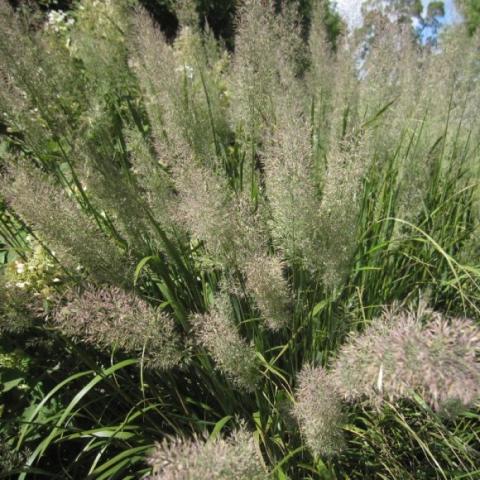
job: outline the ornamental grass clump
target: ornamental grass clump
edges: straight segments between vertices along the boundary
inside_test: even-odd
[[[90,286],[78,294],[71,294],[66,303],[58,307],[53,318],[54,325],[66,335],[97,347],[101,350],[117,349],[128,354],[133,354],[143,358],[146,367],[164,370],[172,368],[181,364],[183,356],[181,342],[172,318],[158,308],[154,308],[132,293],[124,291],[116,287],[110,287],[98,288]]]
[[[268,473],[259,455],[258,448],[251,433],[243,429],[235,430],[228,438],[217,437],[213,439],[205,439],[197,436],[192,439],[177,438],[170,442],[166,440],[156,446],[154,453],[150,456],[149,461],[153,468],[153,475],[148,479],[153,480],[203,480],[207,479],[218,480],[263,480],[268,477]]]
[[[345,399],[352,401],[365,399],[375,405],[384,398],[394,401],[404,398],[411,398],[417,393],[434,408],[438,410],[453,404],[459,404],[468,409],[480,396],[480,364],[478,357],[480,346],[480,330],[471,320],[458,318],[448,319],[438,313],[429,311],[422,312],[386,310],[383,315],[376,319],[361,333],[352,334],[340,351],[332,366],[332,378],[335,386]]]
[[[312,1],[310,22],[302,18],[293,1],[243,0],[236,2],[235,41],[230,51],[219,41],[214,4],[233,14],[233,3],[196,0],[151,2],[135,0],[76,0],[68,10],[46,13],[24,5],[17,10],[0,1],[0,353],[28,363],[28,372],[11,361],[0,373],[0,440],[5,430],[14,451],[28,451],[20,477],[47,475],[64,478],[280,479],[325,478],[426,480],[478,474],[479,374],[480,252],[476,247],[479,225],[479,43],[459,25],[443,32],[436,47],[421,44],[408,24],[395,25],[389,16],[369,14],[363,29],[332,36],[332,20],[340,23],[326,0]],[[176,4],[178,32],[166,37],[153,14]],[[379,305],[413,305],[426,293],[435,312],[393,308],[378,317]],[[196,6],[212,21],[212,29],[196,14]],[[161,442],[148,465],[154,440]]]

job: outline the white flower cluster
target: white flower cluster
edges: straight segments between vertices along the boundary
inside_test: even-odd
[[[71,26],[75,23],[75,20],[66,13],[62,11],[58,10],[51,10],[48,14],[46,24],[47,28],[52,30],[57,33],[67,32]]]

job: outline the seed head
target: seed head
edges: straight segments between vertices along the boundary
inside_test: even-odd
[[[293,413],[299,424],[301,432],[308,447],[315,456],[323,456],[327,457],[338,454],[342,449],[344,442],[341,428],[344,421],[341,398],[327,372],[321,367],[308,366],[303,367],[298,377],[298,386],[296,392],[296,402],[293,409]]]
[[[332,376],[336,387],[347,400],[354,400],[365,398],[375,404],[385,397],[392,400],[411,397],[416,392],[437,410],[446,407],[450,404],[471,405],[480,395],[480,363],[477,359],[477,355],[480,350],[480,331],[471,320],[456,318],[449,320],[437,313],[426,310],[421,314],[410,311],[387,311],[382,316],[372,322],[362,334],[352,334],[347,344],[342,347],[338,356],[334,362]]]
[[[254,390],[257,382],[257,374],[255,350],[240,334],[234,321],[233,312],[229,298],[225,295],[220,295],[216,299],[212,309],[209,313],[195,315],[192,319],[194,330],[197,340],[210,354],[216,363],[219,370],[239,388],[249,391]]]
[[[175,330],[173,320],[165,313],[148,305],[145,301],[133,294],[115,287],[106,287],[101,289],[90,287],[78,295],[71,295],[68,303],[58,308],[54,316],[54,322],[64,334],[78,339],[104,350],[115,348],[130,354],[144,355],[145,365],[150,368],[169,369],[179,364],[182,359],[180,340]]]
[[[211,440],[196,436],[192,439],[177,438],[170,442],[165,440],[161,443],[157,444],[154,452],[148,461],[153,468],[153,474],[148,480],[263,480],[269,476],[264,466],[252,435],[241,427],[228,438],[218,438]]]
[[[289,324],[291,316],[291,294],[288,285],[284,276],[284,265],[279,257],[257,254],[247,261],[244,268],[246,279],[246,288],[252,295],[268,327],[272,330],[277,330]]]

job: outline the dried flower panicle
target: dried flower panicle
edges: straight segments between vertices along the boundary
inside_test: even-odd
[[[25,164],[11,167],[11,176],[1,179],[2,192],[13,209],[46,243],[63,265],[75,272],[80,265],[86,269],[91,277],[101,283],[113,282],[121,286],[129,282],[131,273],[131,264],[114,243],[107,238],[91,218],[84,213],[76,202],[59,187],[55,185],[49,177],[36,168],[32,168]]]
[[[31,290],[24,288],[22,284],[17,285],[6,282],[2,275],[0,278],[0,336],[4,333],[17,333],[25,331],[35,323],[35,319],[42,316],[43,312],[43,303],[41,298],[32,296]]]
[[[299,264],[312,271],[317,269],[320,250],[318,225],[316,219],[320,201],[318,185],[316,186],[311,141],[311,126],[302,114],[301,108],[294,99],[286,99],[278,108],[276,120],[269,134],[265,136],[265,143],[262,154],[265,173],[265,192],[268,198],[268,204],[271,212],[270,229],[275,244],[279,247],[290,262]]]
[[[361,203],[361,196],[364,176],[368,166],[368,155],[367,140],[351,138],[332,148],[328,155],[325,175],[323,179],[321,203],[318,212],[318,233],[321,237],[321,245],[319,251],[324,284],[329,288],[333,288],[342,282],[348,274],[356,245],[357,222]]]
[[[226,177],[196,163],[194,158],[190,157],[189,161],[175,168],[173,174],[175,186],[178,192],[178,200],[176,214],[177,222],[193,235],[195,240],[204,242],[207,253],[215,263],[225,268],[241,268],[245,261],[258,251],[263,249],[266,244],[265,227],[259,215],[254,212],[248,199],[243,195],[236,195],[229,186]]]
[[[192,0],[177,0],[175,3],[175,12],[182,28],[187,27],[194,28],[198,27],[199,18],[195,2]]]
[[[257,254],[247,261],[244,267],[246,282],[246,291],[251,294],[257,305],[268,328],[272,330],[277,330],[290,324],[292,314],[291,303],[291,293],[284,275],[284,264],[278,256]]]
[[[225,179],[204,167],[196,165],[193,157],[189,163],[175,170],[174,175],[175,185],[179,193],[178,209],[176,213],[178,223],[191,233],[196,240],[204,242],[208,253],[212,256],[214,261],[222,265],[234,265],[238,264],[237,256],[241,253],[233,246],[239,243],[238,239],[241,232],[235,222],[236,214],[233,208],[232,197]]]
[[[173,189],[173,182],[165,166],[160,163],[144,135],[137,130],[132,128],[125,131],[126,143],[129,152],[132,165],[132,171],[139,186],[137,194],[143,197],[146,204],[149,208],[155,221],[165,229],[170,230],[173,224],[172,211],[175,197]]]
[[[206,440],[197,436],[192,439],[177,438],[170,442],[166,440],[156,445],[156,449],[149,459],[149,463],[153,468],[153,474],[148,480],[264,480],[269,476],[261,459],[252,434],[242,428],[234,432],[227,438],[218,437],[214,439]]]
[[[174,165],[178,158],[183,163],[191,153],[202,165],[215,166],[219,159],[219,143],[225,144],[230,134],[226,119],[226,102],[225,86],[222,76],[224,68],[228,62],[209,32],[203,33],[193,26],[195,14],[192,2],[181,10],[189,12],[174,44],[169,46],[163,35],[143,9],[139,9],[134,19],[133,49],[130,62],[138,77],[143,91],[157,149],[159,155],[167,164]]]
[[[115,348],[127,353],[144,357],[145,364],[148,368],[163,369],[168,369],[180,364],[183,356],[180,339],[176,331],[173,319],[159,309],[155,309],[133,293],[127,292],[116,287],[107,287],[101,288],[89,287],[79,295],[71,295],[68,302],[64,305],[57,308],[53,320],[55,325],[66,335],[73,337],[104,350]]]
[[[332,108],[331,101],[335,84],[339,77],[335,75],[335,53],[329,40],[326,27],[325,16],[328,10],[328,2],[324,0],[318,0],[312,6],[311,24],[309,38],[309,47],[311,60],[312,64],[308,79],[310,83],[310,87],[315,96],[318,100],[323,111],[327,111]],[[322,121],[326,120],[324,115]]]
[[[176,92],[176,76],[171,73],[175,72],[176,66],[172,48],[168,45],[164,36],[160,29],[156,28],[153,20],[144,9],[138,9],[133,19],[133,28],[134,34],[131,40],[132,45],[129,64],[137,76],[142,90],[144,103],[148,114],[154,140],[157,147],[163,147],[168,149],[168,153],[174,153],[168,147],[167,138],[171,141],[176,132],[173,127],[177,125],[169,117],[174,114],[176,104],[179,99],[170,97]]]
[[[99,138],[93,138],[83,144],[83,148],[86,154],[81,168],[77,174],[84,188],[88,193],[90,201],[97,211],[105,212],[115,229],[128,244],[129,248],[140,256],[148,252],[148,242],[152,237],[152,230],[147,211],[147,206],[143,200],[140,190],[131,178],[131,174],[120,164],[112,160],[111,155],[107,149],[94,146],[99,143],[105,146],[104,138],[108,136],[108,129],[99,129]]]
[[[298,386],[296,392],[296,402],[293,409],[293,413],[299,424],[300,430],[309,449],[316,456],[328,457],[340,453],[344,445],[342,426],[345,420],[342,408],[341,397],[326,370],[321,367],[313,367],[308,365],[303,367],[298,376]]]
[[[393,400],[408,398],[417,393],[436,409],[442,409],[450,404],[459,404],[467,407],[475,402],[480,396],[480,363],[477,356],[480,351],[480,330],[471,320],[456,318],[448,320],[440,314],[427,311],[420,314],[410,311],[399,311],[387,310],[383,315],[375,320],[360,334],[352,334],[349,340],[340,350],[339,354],[332,367],[332,377],[336,387],[347,400],[365,399],[377,405],[383,397]]]
[[[278,44],[274,29],[275,18],[273,8],[270,1],[262,2],[255,0],[249,0],[242,3],[238,13],[238,22],[235,40],[236,54],[234,59],[231,80],[232,85],[230,89],[232,93],[231,116],[236,125],[242,126],[246,139],[255,143],[260,140],[266,123],[271,123],[273,116],[271,97],[276,84],[276,70],[275,58],[278,51]]]
[[[179,193],[176,215],[179,224],[192,234],[197,241],[203,241],[207,253],[213,262],[225,269],[232,268],[237,269],[245,275],[247,291],[253,296],[269,328],[277,329],[287,323],[289,316],[289,302],[291,297],[287,283],[283,276],[283,266],[278,257],[270,256],[265,253],[268,238],[265,222],[260,214],[252,211],[250,203],[244,196],[233,194],[225,177],[213,173],[210,169],[197,165],[192,161],[174,170],[175,185]]]
[[[242,337],[234,320],[233,311],[228,296],[221,294],[216,298],[211,311],[205,314],[198,314],[192,317],[193,329],[198,343],[206,349],[213,358],[219,370],[235,385],[239,388],[248,391],[254,391],[258,378],[258,372],[256,364],[256,356],[254,348]]]
[[[239,6],[235,45],[236,49],[231,78],[232,90],[231,114],[232,120],[241,128],[247,141],[257,143],[262,139],[265,129],[274,123],[275,111],[275,98],[282,98],[286,91],[292,92],[302,87],[295,81],[298,57],[303,50],[299,22],[293,10],[285,6],[281,14],[275,15],[274,1],[246,0]]]
[[[320,110],[317,133],[321,141],[327,149],[331,146],[335,146],[339,140],[343,139],[347,135],[351,135],[359,125],[359,118],[362,114],[359,107],[359,77],[356,62],[356,52],[358,45],[350,35],[340,35],[337,40],[337,44],[332,63],[328,56],[323,58],[328,62],[323,68],[333,81],[331,90],[324,93],[327,97],[324,102],[321,87],[315,88],[319,95],[320,109],[324,109],[324,113]],[[316,70],[322,69],[322,65],[315,65]],[[314,78],[311,83],[316,83]]]

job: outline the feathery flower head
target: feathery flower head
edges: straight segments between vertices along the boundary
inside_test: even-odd
[[[211,256],[212,260],[223,267],[241,267],[245,260],[265,245],[264,229],[259,215],[253,212],[248,200],[243,195],[235,195],[228,184],[225,176],[215,173],[211,169],[195,164],[195,160],[191,157],[188,162],[174,169],[174,177],[179,199],[177,214],[177,222],[188,230],[197,241],[204,241],[207,253]]]
[[[332,147],[327,157],[327,168],[323,179],[321,203],[318,214],[318,228],[322,240],[320,250],[321,259],[323,270],[323,279],[326,286],[332,288],[339,284],[347,275],[356,244],[356,234],[358,214],[361,202],[361,189],[363,180],[368,164],[367,139],[352,137]]]
[[[149,463],[153,468],[153,474],[148,480],[263,480],[269,476],[264,466],[252,435],[242,428],[234,432],[227,438],[218,437],[213,440],[206,440],[197,436],[192,439],[174,439],[171,443],[165,440],[161,443],[157,444],[156,449],[149,459]]]
[[[298,376],[298,386],[296,392],[296,402],[293,408],[293,413],[299,424],[301,432],[308,447],[315,456],[323,456],[327,457],[338,454],[343,446],[344,440],[341,428],[344,421],[341,398],[326,370],[321,367],[313,367],[308,365],[303,367]]]
[[[271,212],[270,228],[275,243],[290,261],[301,264],[310,270],[316,270],[320,247],[318,237],[322,234],[318,230],[317,214],[319,207],[319,194],[315,179],[311,141],[312,130],[309,122],[303,116],[299,102],[292,99],[283,99],[278,101],[275,124],[265,137],[262,155],[265,172],[265,188]]]
[[[210,353],[216,363],[219,370],[239,388],[248,391],[254,390],[257,382],[256,356],[254,348],[241,336],[233,319],[233,312],[228,295],[222,294],[216,298],[213,306],[210,312],[205,314],[198,314],[192,317],[193,328],[198,342]]]
[[[298,19],[294,8],[284,7],[281,14],[275,15],[275,3],[271,0],[245,0],[239,5],[235,44],[235,53],[231,78],[233,99],[231,103],[232,111],[232,118],[236,124],[243,127],[247,138],[258,143],[270,125],[274,123],[275,115],[275,98],[281,98],[288,92],[298,91],[299,85],[296,81],[297,73],[297,62],[303,51]]]
[[[252,294],[263,317],[268,327],[272,330],[277,330],[287,325],[291,317],[291,293],[283,273],[284,265],[279,256],[272,256],[261,254],[257,254],[248,260],[243,268],[245,273],[247,290]]]
[[[66,268],[74,271],[80,264],[87,269],[90,276],[100,283],[114,282],[120,285],[128,283],[131,272],[131,265],[127,258],[122,254],[114,243],[110,241],[98,227],[93,219],[84,213],[74,199],[68,196],[64,190],[54,183],[49,176],[25,163],[17,165],[10,165],[10,175],[6,177],[0,177],[0,185],[9,205],[39,236],[54,251],[56,256]]]
[[[199,17],[196,8],[196,3],[191,0],[177,0],[175,3],[175,12],[183,30],[186,27],[190,27],[194,28],[198,26]]]
[[[365,398],[377,405],[383,397],[393,400],[410,397],[416,392],[437,410],[453,404],[468,406],[480,397],[480,363],[477,358],[480,348],[480,331],[471,320],[456,318],[448,320],[440,314],[426,310],[420,312],[387,310],[382,316],[372,322],[362,334],[352,334],[349,340],[341,349],[333,365],[332,377],[336,387],[348,401]]]
[[[144,353],[146,366],[151,368],[168,369],[178,365],[182,360],[182,354],[179,337],[175,330],[173,319],[163,312],[150,306],[143,300],[132,293],[113,287],[98,288],[88,287],[84,292],[76,296],[71,296],[70,301],[56,310],[54,317],[54,322],[64,334],[71,336],[103,349],[117,348],[125,352],[140,355]]]

